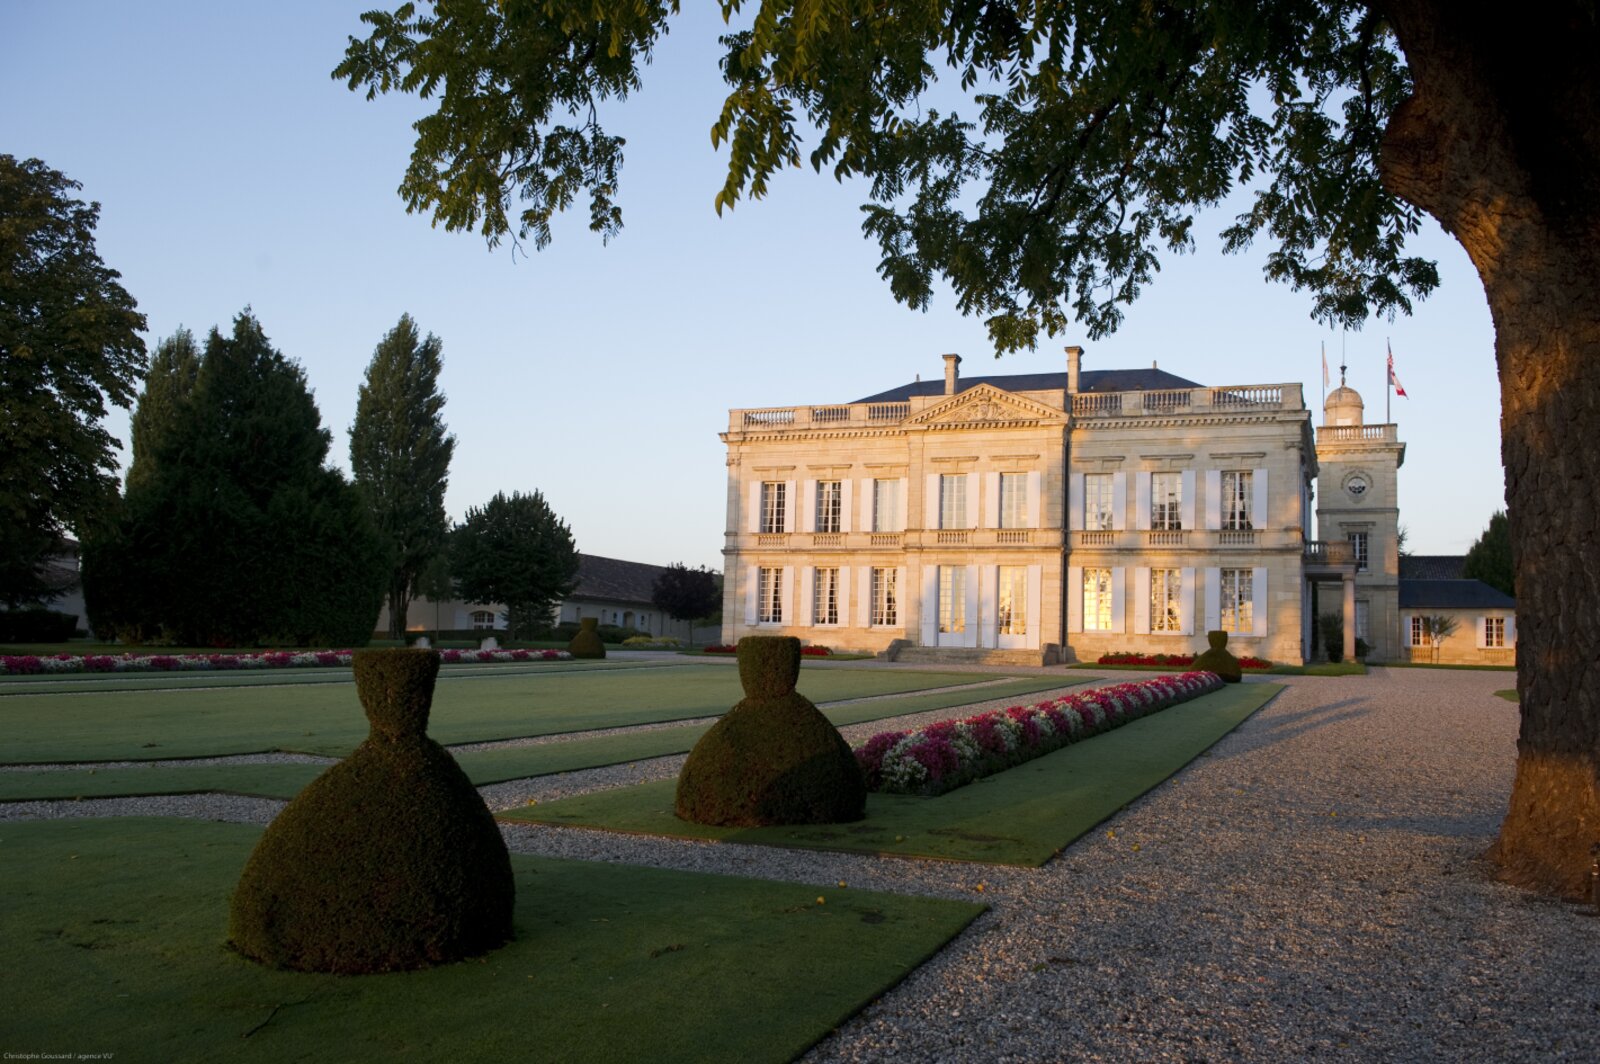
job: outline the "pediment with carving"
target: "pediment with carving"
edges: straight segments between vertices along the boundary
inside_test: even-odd
[[[1008,425],[1034,425],[1044,422],[1059,422],[1064,420],[1063,412],[1047,405],[1022,397],[984,383],[934,406],[907,420],[906,424],[938,428],[990,427]]]

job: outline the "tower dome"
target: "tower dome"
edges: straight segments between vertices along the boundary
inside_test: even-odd
[[[1340,387],[1328,394],[1324,404],[1324,417],[1323,426],[1363,425],[1364,402],[1358,392],[1341,383]]]

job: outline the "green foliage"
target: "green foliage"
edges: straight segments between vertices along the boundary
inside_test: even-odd
[[[1468,550],[1463,567],[1463,576],[1478,579],[1508,595],[1515,596],[1514,569],[1508,516],[1505,510],[1493,513],[1486,529]]]
[[[1435,662],[1439,659],[1441,644],[1458,630],[1459,622],[1455,617],[1443,614],[1424,615],[1420,619],[1423,635],[1432,649],[1432,656]]]
[[[458,593],[469,601],[503,603],[509,611],[509,639],[546,623],[559,601],[574,588],[578,569],[578,551],[568,526],[554,514],[538,490],[529,495],[497,493],[485,506],[469,508],[465,522],[451,533],[450,566]]]
[[[240,953],[273,967],[351,974],[406,970],[455,961],[496,948],[511,939],[514,886],[508,853],[494,820],[470,781],[448,753],[425,735],[439,659],[436,652],[394,649],[358,652],[353,663],[358,693],[372,729],[365,742],[303,790],[268,827],[247,863],[232,900],[228,940]]]
[[[1113,2],[1000,6],[923,0],[796,5],[788,0],[727,0],[722,70],[730,90],[712,127],[713,146],[727,146],[728,170],[716,209],[764,196],[777,172],[802,164],[871,183],[863,228],[880,245],[880,272],[899,301],[923,309],[942,278],[965,313],[984,316],[997,351],[1017,350],[1068,328],[1067,306],[1094,338],[1110,332],[1159,267],[1159,256],[1192,248],[1196,209],[1214,206],[1243,185],[1254,188],[1253,205],[1222,233],[1228,251],[1245,248],[1263,232],[1275,242],[1264,272],[1314,294],[1316,318],[1358,327],[1368,315],[1405,311],[1438,283],[1433,263],[1403,255],[1420,215],[1380,182],[1377,160],[1385,126],[1412,86],[1387,22],[1365,8],[1341,2],[1261,5],[1219,0],[1177,7]],[[478,229],[493,243],[511,232],[545,247],[553,214],[587,192],[591,229],[609,238],[622,224],[615,202],[622,143],[598,124],[596,106],[639,90],[639,74],[679,6],[665,1],[597,6],[565,0],[537,6],[454,5],[419,16],[412,4],[362,15],[372,33],[351,41],[334,76],[368,93],[411,92],[438,101],[421,121],[401,193],[409,210],[429,212],[448,229]]]
[[[865,815],[866,785],[856,758],[834,725],[794,688],[800,665],[800,640],[789,637],[745,637],[739,644],[739,670],[745,696],[696,743],[679,774],[674,810],[680,819],[695,823],[727,826],[832,823],[860,820]]]
[[[22,160],[0,153],[0,457],[0,603],[13,606],[50,598],[62,590],[45,563],[69,531],[84,538],[114,510],[117,493],[117,450],[119,443],[103,426],[108,404],[128,408],[145,363],[144,314],[99,256],[94,241],[100,205],[72,198],[81,185],[37,159]]]
[[[445,399],[438,391],[442,344],[432,333],[422,340],[410,315],[402,315],[397,325],[378,343],[359,392],[356,416],[349,433],[354,482],[361,493],[387,555],[391,638],[403,638],[409,604],[416,594],[423,571],[443,553],[450,525],[443,506],[454,443],[441,418]]]
[[[1320,615],[1317,620],[1317,629],[1328,661],[1336,664],[1343,661],[1343,614],[1337,611],[1329,611]]]
[[[656,579],[652,594],[652,602],[675,620],[694,620],[708,616],[721,605],[721,589],[716,574],[704,567],[691,569],[681,563],[674,563],[666,568]]]
[[[1220,630],[1212,630],[1207,633],[1208,649],[1195,657],[1192,669],[1213,672],[1227,683],[1239,683],[1242,679],[1242,669],[1239,660],[1227,649],[1228,633]]]
[[[200,365],[200,352],[190,331],[180,327],[172,336],[160,342],[153,357],[131,419],[132,459],[127,479],[128,486],[146,484],[153,474],[154,455],[172,430],[181,407],[192,396]]]
[[[384,571],[381,551],[359,497],[339,472],[323,465],[330,442],[300,368],[271,347],[258,322],[246,312],[236,319],[231,337],[212,329],[189,396],[175,403],[142,462],[147,473],[131,485],[116,524],[85,544],[83,570],[86,603],[95,629],[136,641],[160,637],[190,645],[308,644],[360,645],[370,637],[378,609]]]
[[[598,618],[585,618],[580,620],[579,629],[568,644],[568,650],[574,658],[604,658],[606,654],[605,645],[598,631]]]
[[[63,643],[72,638],[78,626],[79,618],[75,615],[39,608],[18,610],[0,610],[0,643]]]

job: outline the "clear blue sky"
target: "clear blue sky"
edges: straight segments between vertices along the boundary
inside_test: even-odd
[[[946,296],[924,315],[897,305],[875,273],[876,251],[858,232],[862,190],[800,170],[778,181],[770,198],[717,218],[711,204],[725,165],[707,135],[724,93],[715,66],[716,5],[692,3],[646,73],[644,93],[609,113],[612,129],[628,138],[621,192],[626,231],[607,247],[586,231],[582,213],[559,221],[553,246],[528,258],[407,214],[396,193],[421,105],[411,99],[366,100],[327,76],[373,3],[126,3],[13,0],[0,7],[0,152],[41,159],[84,185],[80,195],[103,205],[97,247],[148,316],[150,346],[183,324],[201,334],[251,305],[276,346],[305,366],[340,466],[348,469],[348,426],[372,347],[405,311],[444,342],[445,417],[458,442],[446,505],[454,519],[500,490],[542,491],[586,552],[657,563],[720,564],[725,500],[724,450],[717,436],[730,408],[848,401],[941,370],[942,352],[962,353],[967,374],[1056,371],[1077,334],[996,363],[980,322],[962,318]],[[1503,501],[1492,327],[1478,278],[1460,248],[1432,226],[1413,246],[1438,259],[1444,286],[1412,316],[1343,336],[1308,319],[1309,299],[1260,279],[1265,250],[1223,257],[1214,238],[1233,212],[1202,215],[1197,253],[1171,259],[1114,337],[1086,345],[1086,369],[1150,365],[1211,385],[1301,381],[1312,404],[1321,402],[1319,345],[1326,343],[1336,382],[1341,349],[1372,421],[1383,420],[1385,339],[1410,398],[1392,401],[1408,457],[1400,475],[1402,518],[1416,553],[1463,553]],[[126,440],[125,412],[110,427]]]

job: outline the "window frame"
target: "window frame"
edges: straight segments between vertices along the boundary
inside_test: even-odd
[[[998,527],[1002,529],[1021,529],[1029,527],[1028,473],[1003,472],[998,474]]]
[[[780,534],[785,531],[787,499],[787,483],[781,480],[761,481],[760,521],[758,527],[758,534]]]
[[[822,534],[839,533],[843,531],[842,522],[843,506],[842,480],[818,480],[817,485],[815,522],[815,531]]]
[[[967,630],[966,604],[966,565],[939,565],[938,570],[938,623],[937,630],[940,635],[960,634]]]
[[[1183,531],[1182,515],[1183,509],[1183,474],[1179,472],[1155,472],[1151,474],[1150,501],[1150,530],[1155,531]],[[1166,490],[1168,483],[1172,488]]]
[[[813,612],[812,623],[817,626],[838,626],[841,622],[841,615],[839,597],[840,569],[836,567],[816,567],[813,576]]]
[[[1083,508],[1082,521],[1084,531],[1112,531],[1115,526],[1115,473],[1085,473],[1083,480]]]
[[[901,509],[903,502],[901,495],[901,480],[897,478],[874,478],[873,483],[872,533],[886,533],[899,531],[901,526]]]
[[[1181,607],[1182,581],[1182,570],[1178,568],[1154,568],[1150,568],[1150,633],[1155,634],[1182,634],[1183,622]]]
[[[768,566],[758,566],[757,624],[782,624],[782,567]]]
[[[1219,628],[1231,634],[1248,635],[1254,632],[1254,575],[1252,567],[1236,567],[1219,569]]]
[[[1083,567],[1082,580],[1079,591],[1082,597],[1082,627],[1085,632],[1108,632],[1112,630],[1113,614],[1112,569],[1108,567]]]
[[[1224,470],[1221,475],[1221,529],[1227,531],[1253,531],[1253,470]]]
[[[968,527],[968,507],[971,501],[967,497],[967,474],[963,473],[939,474],[940,497],[939,502],[939,529],[964,529]]]
[[[869,627],[898,627],[898,582],[897,569],[893,567],[871,567],[871,609],[869,620]]]

